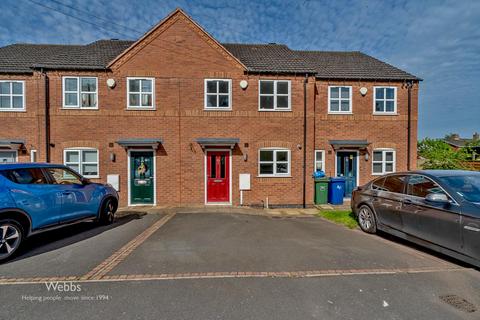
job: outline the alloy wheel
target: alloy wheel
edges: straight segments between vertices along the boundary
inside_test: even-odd
[[[360,226],[361,226],[363,230],[367,231],[371,230],[372,227],[374,222],[373,220],[373,216],[371,212],[368,208],[364,207],[362,207],[359,212],[359,216],[358,214],[359,220]]]
[[[18,227],[14,224],[8,222],[0,224],[0,260],[6,258],[14,253],[18,248],[20,244],[21,240],[21,232]]]

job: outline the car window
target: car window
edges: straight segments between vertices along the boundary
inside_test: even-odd
[[[386,178],[379,178],[381,179],[374,180],[372,183],[371,188],[374,190],[380,190],[385,191],[385,189],[383,187],[385,179]]]
[[[458,176],[448,176],[439,178],[442,182],[446,184],[451,188],[458,194],[468,201],[476,203],[480,203],[480,175],[470,174],[472,175]]]
[[[47,170],[50,174],[52,177],[53,184],[77,184],[82,185],[82,183],[80,177],[72,171],[68,169],[64,168],[48,168]]]
[[[404,185],[406,177],[407,176],[399,175],[394,175],[390,176],[386,176],[383,186],[383,190],[386,191],[397,193],[404,193]]]
[[[409,179],[407,186],[407,194],[418,197],[425,198],[428,194],[433,193],[444,193],[441,187],[436,183],[430,179],[424,176],[420,175],[411,175]]]
[[[15,183],[22,184],[46,184],[47,180],[43,172],[40,168],[21,168],[17,169],[0,171],[1,174],[11,181]]]

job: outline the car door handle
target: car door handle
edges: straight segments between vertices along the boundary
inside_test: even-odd
[[[464,226],[464,229],[471,231],[478,232],[480,232],[480,228],[472,227],[474,226],[466,225],[468,226]]]
[[[63,192],[62,195],[72,195],[72,192]]]
[[[413,204],[412,200],[408,199],[404,199],[403,202],[404,204],[408,205]]]

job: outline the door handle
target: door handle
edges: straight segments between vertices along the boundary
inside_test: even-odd
[[[478,232],[480,232],[480,228],[477,228],[472,226],[466,225],[468,226],[464,226],[464,229],[471,231]]]
[[[73,193],[71,192],[63,192],[62,195],[70,195]]]
[[[403,202],[404,204],[409,205],[413,203],[412,200],[408,199],[404,199]]]

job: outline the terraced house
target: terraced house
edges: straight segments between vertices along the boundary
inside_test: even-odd
[[[216,204],[275,205],[311,205],[313,201],[313,172],[321,168],[330,176],[342,175],[348,178],[347,197],[355,185],[365,183],[375,175],[416,168],[417,115],[419,78],[360,52],[297,51],[280,44],[243,44],[219,43],[179,8],[136,41],[101,40],[85,45],[13,44],[0,48],[0,162],[46,161],[66,164],[94,181],[110,182],[118,188],[123,205],[151,204],[162,205]]]

